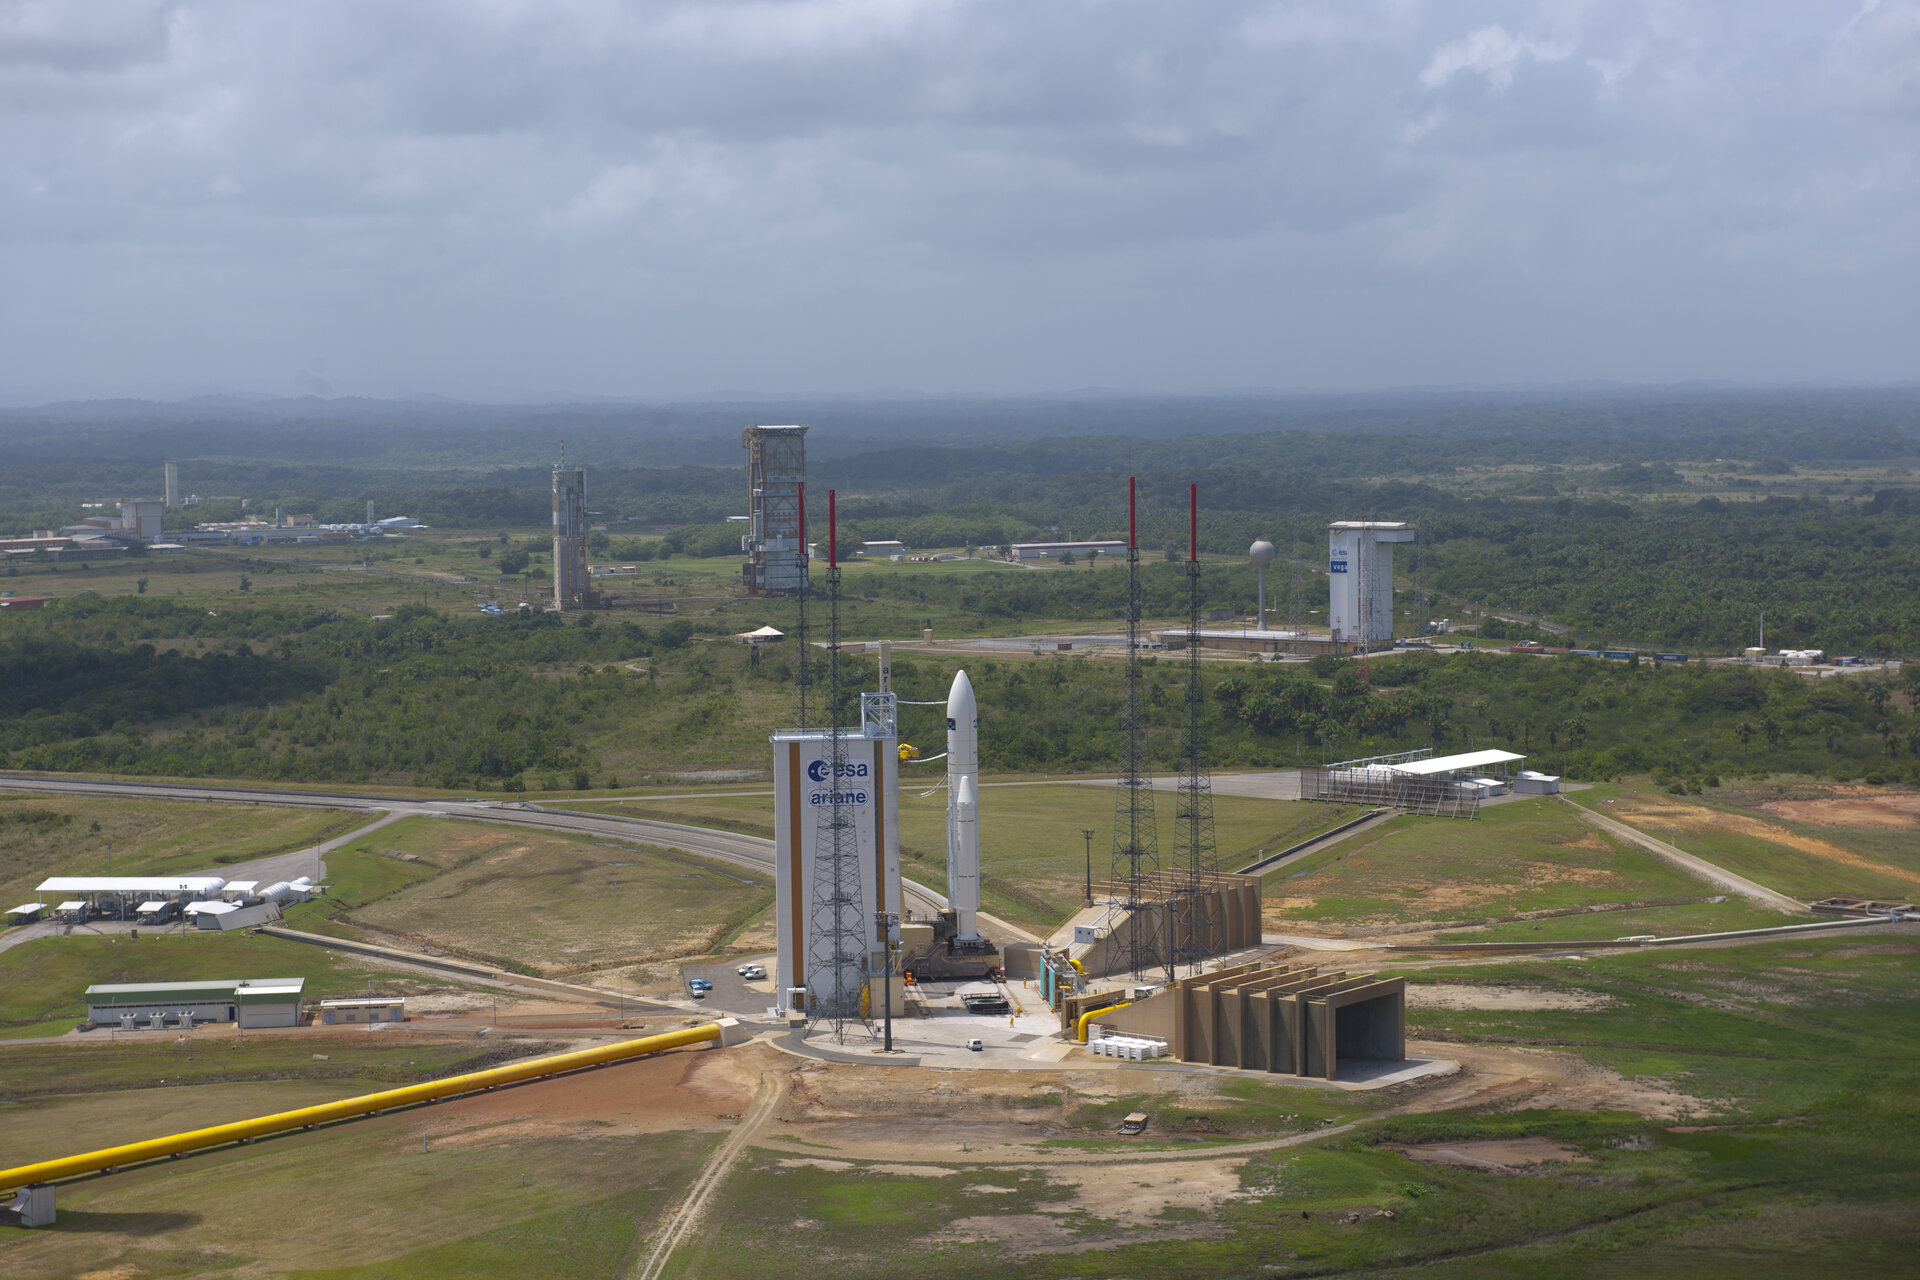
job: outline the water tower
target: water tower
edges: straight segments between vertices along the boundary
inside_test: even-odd
[[[1262,539],[1251,543],[1248,554],[1250,559],[1257,567],[1259,584],[1256,629],[1265,630],[1265,588],[1267,569],[1276,557],[1275,545],[1266,540]]]

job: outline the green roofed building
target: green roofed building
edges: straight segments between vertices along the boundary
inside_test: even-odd
[[[85,992],[89,1021],[126,1030],[234,1021],[242,1028],[292,1027],[298,1025],[304,979],[294,978],[93,985]]]

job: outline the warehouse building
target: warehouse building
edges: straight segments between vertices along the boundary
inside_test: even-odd
[[[93,985],[84,993],[90,1023],[126,1030],[184,1027],[208,1023],[232,1022],[244,1029],[298,1026],[304,979],[294,978]]]

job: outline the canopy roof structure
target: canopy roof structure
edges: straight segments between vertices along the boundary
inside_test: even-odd
[[[52,877],[39,884],[36,891],[43,893],[87,893],[164,894],[187,893],[201,895],[216,893],[228,883],[219,876],[179,876],[175,877]]]
[[[1383,767],[1399,773],[1418,776],[1431,776],[1483,770],[1491,766],[1508,764],[1525,759],[1524,755],[1498,750],[1489,749],[1454,755],[1392,764]]]

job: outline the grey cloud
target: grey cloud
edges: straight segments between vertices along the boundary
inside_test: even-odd
[[[1078,385],[1310,385],[1601,377],[1910,378],[1914,287],[1920,5],[1910,0],[1642,0],[1638,3],[1357,0],[1169,5],[1157,0],[663,0],[659,3],[181,3],[0,9],[0,267],[16,286],[0,302],[0,396],[168,392],[185,383],[280,390],[321,355],[339,392],[462,391],[505,381],[560,390],[657,393],[725,387],[1013,389]]]

